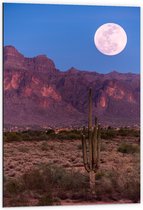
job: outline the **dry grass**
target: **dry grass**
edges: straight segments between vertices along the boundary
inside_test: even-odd
[[[101,151],[101,161],[100,168],[96,174],[96,197],[92,197],[89,192],[89,184],[87,179],[88,175],[83,166],[81,140],[58,140],[23,142],[25,141],[17,142],[4,142],[4,206],[19,206],[52,205],[66,205],[66,199],[69,204],[75,204],[78,202],[81,204],[99,203],[100,202],[104,203],[108,202],[113,203],[139,202],[140,198],[140,162],[138,137],[119,137],[113,140],[102,140]],[[131,152],[122,152],[119,148],[123,148],[124,151],[124,145],[128,145],[127,148],[138,148]]]

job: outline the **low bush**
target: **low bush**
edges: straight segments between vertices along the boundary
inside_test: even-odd
[[[140,200],[140,184],[139,180],[135,180],[135,178],[131,180],[129,180],[125,183],[125,187],[123,193],[124,197],[127,199],[129,199],[135,203],[139,202]]]
[[[12,195],[22,192],[24,189],[24,187],[22,183],[20,182],[18,181],[20,180],[12,179],[13,178],[9,179],[6,181],[5,180],[4,190],[4,194],[7,193],[14,194]]]
[[[14,197],[14,196],[7,201],[4,200],[4,208],[5,206],[8,207],[23,207],[24,206],[25,207],[30,205],[29,202],[28,198],[27,198],[22,194],[20,194],[16,197]]]
[[[51,180],[49,181],[57,188],[66,191],[71,191],[80,190],[88,187],[88,177],[83,175],[78,172],[70,172],[66,171],[63,167],[61,167],[54,165],[45,165],[45,163],[43,167],[42,165],[43,173],[46,174],[44,175],[49,174]]]
[[[106,140],[111,139],[112,139],[118,136],[127,137],[127,136],[134,137],[140,137],[140,131],[138,130],[133,129],[129,128],[121,128],[118,130],[117,130],[114,128],[109,127],[108,129],[101,129],[101,138],[104,139],[108,139]]]
[[[91,201],[95,199],[91,194],[89,188],[89,176],[85,175],[78,172],[67,171],[63,168],[55,165],[44,164],[39,166],[39,168],[26,172],[23,176],[18,179],[11,178],[11,180],[6,180],[4,186],[4,196],[9,198],[7,204],[7,199],[4,199],[4,206],[29,206],[31,198],[36,197],[38,206],[60,205],[60,199],[71,199],[85,201]],[[96,173],[96,185],[95,189],[96,193],[96,199],[104,202],[109,201],[118,201],[122,199],[129,200],[133,202],[139,202],[140,196],[140,180],[138,170],[132,170],[127,177],[126,172],[122,173],[114,169],[110,171],[103,170]]]
[[[29,172],[30,173],[25,173],[22,177],[22,181],[24,184],[26,189],[31,190],[36,190],[37,192],[42,191],[46,191],[48,188],[49,184],[51,180],[48,179],[49,177],[48,173],[46,177],[42,174],[44,173],[41,173],[39,169],[35,169]]]
[[[48,129],[50,130],[29,130],[20,132],[5,132],[4,135],[4,141],[9,141],[9,142],[13,141],[17,141],[21,140],[26,141],[35,141],[55,139],[56,138],[62,140],[68,140],[77,139],[81,139],[81,132],[78,130],[63,130],[56,134],[55,135],[55,131],[52,129]]]
[[[39,165],[39,167],[28,172],[27,172],[23,175],[17,180],[13,178],[9,181],[5,181],[5,193],[3,193],[15,202],[14,206],[20,206],[20,202],[19,197],[23,196],[23,197],[23,199],[28,197],[24,197],[28,193],[33,196],[35,195],[38,198],[37,205],[43,206],[46,205],[60,205],[60,199],[66,198],[70,198],[75,195],[76,198],[83,197],[86,193],[88,189],[89,185],[89,181],[88,177],[83,175],[78,172],[71,172],[67,171],[63,168],[55,165],[43,164],[44,165]],[[5,206],[10,206],[10,204],[7,204],[5,199]],[[27,206],[28,202],[30,202],[30,197],[26,204],[24,205]],[[11,206],[13,206],[13,204],[11,204]],[[21,203],[22,205],[22,200]]]
[[[81,132],[78,130],[72,130],[66,131],[68,130],[63,130],[59,132],[56,136],[56,138],[63,140],[68,140],[77,139],[81,139]]]
[[[111,170],[113,171],[109,171],[102,173],[102,174],[99,179],[96,180],[96,189],[95,187],[96,192],[97,200],[106,201],[118,201],[123,199],[128,200],[132,202],[139,202],[140,198],[140,179],[138,173],[134,171],[132,171],[130,175],[129,173],[127,177],[126,174],[123,174],[115,170]]]
[[[30,130],[15,132],[4,132],[4,141],[10,141],[8,142],[24,140],[25,141],[34,141],[39,140],[37,141],[44,140],[57,139],[64,140],[81,139],[81,130],[77,129],[69,130],[62,130],[57,133],[52,129],[47,129],[49,130]],[[133,129],[129,128],[121,128],[118,130],[109,126],[107,129],[101,129],[101,138],[109,140],[114,138],[118,136],[122,136],[124,137],[128,136],[133,137],[140,137],[140,131],[138,130]],[[88,129],[85,129],[84,135],[85,133],[86,139],[88,136]]]
[[[27,130],[29,131],[22,132],[21,135],[23,140],[27,140],[30,141],[35,140],[33,141],[38,140],[48,140],[49,139],[47,133],[46,135],[46,131],[34,130]]]
[[[96,180],[99,180],[105,175],[103,171],[99,171],[99,173],[97,170],[96,176]]]
[[[19,133],[17,132],[5,132],[4,135],[4,141],[11,142],[16,141],[20,141],[21,139],[21,137]]]
[[[48,129],[47,131],[46,129],[46,134],[49,135],[54,135],[55,133],[56,132],[52,129]]]
[[[38,204],[36,205],[41,206],[47,206],[60,205],[60,199],[56,198],[53,198],[51,194],[50,193],[46,193],[48,194],[42,196],[39,200]]]
[[[4,132],[4,141],[10,142],[15,141],[34,141],[39,140],[37,141],[43,140],[47,140],[55,138],[55,134],[53,130],[48,131],[28,130],[29,131],[15,132]]]
[[[105,130],[107,129],[102,129],[101,132],[101,139],[106,139],[107,140],[115,138],[117,135],[117,134],[116,130],[113,129],[109,129]]]
[[[118,132],[118,135],[121,136],[125,137],[128,136],[136,137],[140,137],[140,131],[138,130],[128,128],[124,127],[126,128],[120,128]]]
[[[136,153],[140,152],[139,151],[139,146],[136,144],[122,143],[119,147],[117,151],[123,153],[131,154]]]

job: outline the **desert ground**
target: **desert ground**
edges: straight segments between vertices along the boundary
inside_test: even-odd
[[[89,177],[84,167],[82,155],[82,144],[80,139],[63,139],[36,140],[30,141],[4,141],[3,167],[4,191],[3,205],[6,207],[13,206],[37,206],[60,205],[75,205],[92,204],[115,203],[136,203],[140,202],[140,148],[139,137],[131,136],[116,136],[115,138],[107,139],[101,139],[100,167],[96,172],[95,195],[91,194],[89,186]]]

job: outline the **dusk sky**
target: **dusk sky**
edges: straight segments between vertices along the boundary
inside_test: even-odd
[[[82,6],[60,5],[34,4],[4,3],[4,46],[8,45],[12,45],[26,57],[33,57],[41,54],[45,54],[54,61],[56,68],[65,71],[72,67],[82,70],[95,71],[101,73],[107,73],[113,71],[139,73],[140,71],[140,7],[96,6]],[[103,24],[108,23],[118,23],[125,31],[127,35],[127,44],[124,50],[119,54],[112,56],[105,55],[98,51],[94,43],[94,35],[97,29]]]

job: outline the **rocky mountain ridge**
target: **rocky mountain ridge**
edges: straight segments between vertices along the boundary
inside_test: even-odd
[[[25,57],[12,46],[5,46],[4,51],[4,124],[21,125],[34,125],[62,127],[65,126],[81,126],[87,123],[88,101],[88,90],[90,86],[93,91],[93,113],[98,117],[100,122],[105,125],[120,126],[139,124],[140,114],[140,75],[129,73],[124,74],[114,71],[107,74],[100,74],[96,72],[82,71],[73,67],[67,71],[63,72],[57,69],[53,61],[43,54],[32,58]]]

